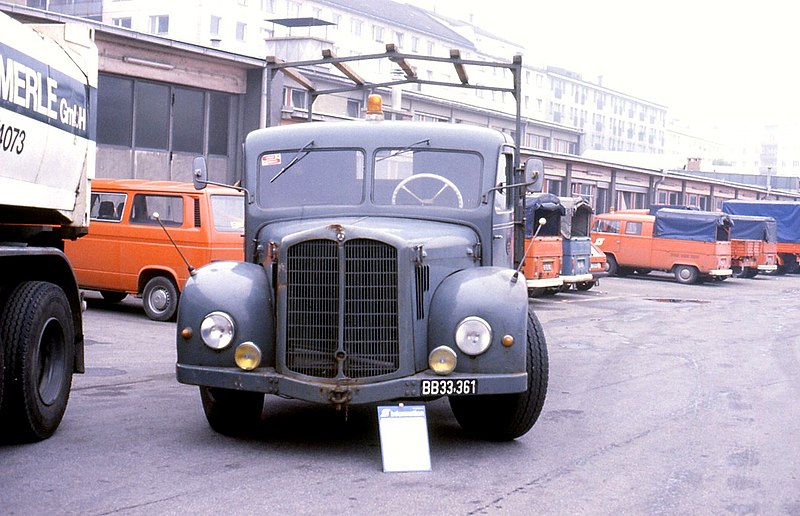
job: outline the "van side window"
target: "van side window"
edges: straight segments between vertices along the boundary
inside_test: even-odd
[[[133,224],[158,225],[158,221],[153,218],[153,214],[157,213],[161,222],[166,226],[182,226],[184,218],[184,205],[182,196],[151,195],[147,194],[135,194],[133,198],[130,221]]]
[[[125,202],[127,196],[123,193],[95,192],[91,196],[91,203],[90,220],[96,220],[118,222],[121,220]]]
[[[637,222],[627,221],[625,228],[625,235],[641,235],[642,231],[642,222]]]
[[[596,219],[594,223],[594,227],[593,231],[601,233],[612,233],[619,234],[621,225],[620,221],[616,220],[608,220]]]

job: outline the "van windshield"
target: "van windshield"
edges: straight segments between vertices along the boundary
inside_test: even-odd
[[[244,225],[244,197],[240,195],[211,195],[211,203],[213,223],[216,230],[226,232],[242,232]]]

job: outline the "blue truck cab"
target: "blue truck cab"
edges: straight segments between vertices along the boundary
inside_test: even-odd
[[[515,181],[514,146],[504,134],[490,129],[449,124],[364,120],[271,127],[256,130],[246,137],[242,188],[246,195],[245,261],[219,261],[197,269],[186,283],[177,318],[177,377],[180,382],[198,386],[207,420],[214,430],[228,435],[260,421],[266,394],[336,406],[447,397],[455,416],[466,433],[488,440],[510,440],[525,434],[537,420],[544,402],[548,377],[547,351],[543,330],[529,306],[525,278],[515,267],[515,239],[522,237],[521,207],[526,188]],[[206,183],[205,161],[197,158],[194,176],[199,187]]]

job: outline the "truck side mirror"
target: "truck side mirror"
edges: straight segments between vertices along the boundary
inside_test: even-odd
[[[205,188],[208,182],[208,172],[205,157],[201,156],[193,158],[192,173],[193,183],[196,190],[201,190]]]
[[[524,170],[526,187],[528,192],[541,192],[544,184],[544,165],[542,160],[538,158],[529,158],[525,163]]]

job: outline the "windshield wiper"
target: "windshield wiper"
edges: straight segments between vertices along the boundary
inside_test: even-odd
[[[386,156],[380,157],[375,160],[377,162],[387,159],[409,152],[413,150],[418,146],[423,145],[430,146],[430,139],[423,139],[400,149],[391,152]]]
[[[271,184],[273,182],[290,168],[300,161],[302,159],[309,154],[310,150],[309,149],[314,145],[314,141],[312,140],[305,145],[300,149],[290,162],[279,171],[270,181]]]

